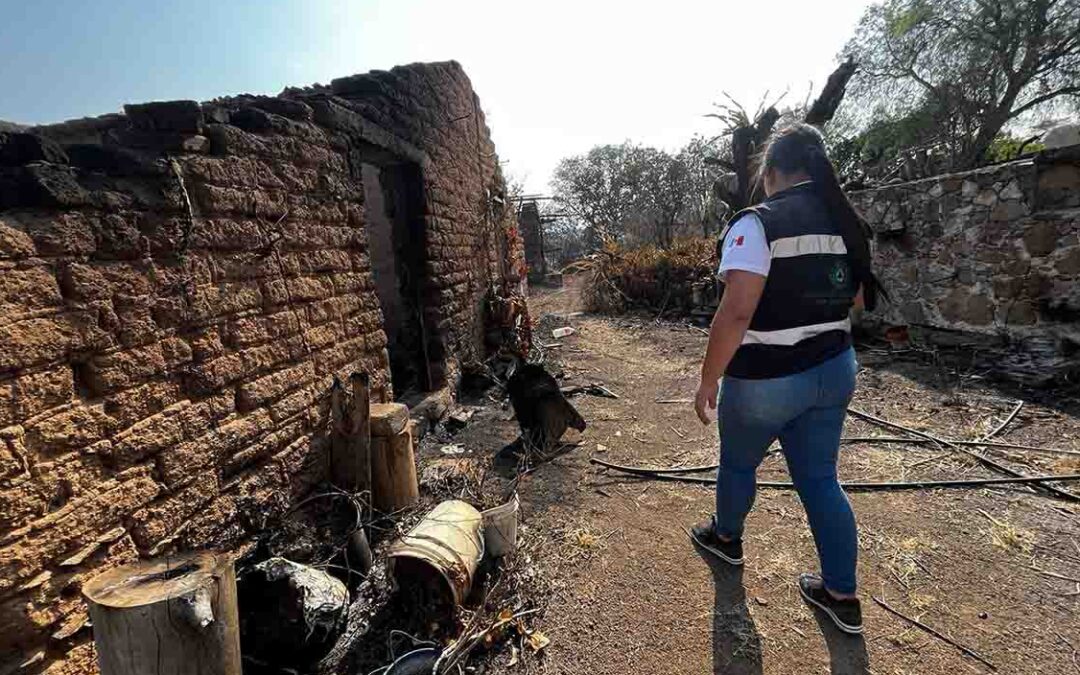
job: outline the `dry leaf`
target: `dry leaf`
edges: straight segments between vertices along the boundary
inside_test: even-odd
[[[512,667],[518,664],[519,660],[520,652],[517,646],[511,643],[511,658],[508,664],[508,667]]]
[[[535,630],[528,633],[527,638],[529,645],[533,650],[534,652],[538,652],[550,644],[550,639],[546,637],[543,633],[538,630]]]

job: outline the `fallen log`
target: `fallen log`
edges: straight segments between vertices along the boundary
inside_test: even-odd
[[[225,555],[202,552],[182,556],[153,559],[111,569],[91,579],[83,588],[93,626],[101,675],[242,675],[235,574],[232,559]]]

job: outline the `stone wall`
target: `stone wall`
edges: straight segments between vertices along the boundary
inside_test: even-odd
[[[1030,159],[853,193],[852,198],[876,232],[876,268],[893,300],[875,314],[883,322],[992,338],[1014,349],[1017,363],[1008,364],[1033,374],[1064,374],[1077,369],[1080,346],[1080,146],[1047,152]]]
[[[326,476],[325,402],[332,376],[367,370],[380,397],[392,396],[386,339],[368,255],[361,165],[409,165],[420,175],[422,227],[409,247],[419,258],[418,292],[430,388],[452,384],[462,365],[485,358],[485,300],[492,292],[511,296],[523,284],[523,254],[489,134],[470,82],[457,63],[417,65],[336,80],[331,85],[286,91],[280,96],[126,106],[126,114],[36,128],[32,134],[0,137],[0,672],[85,673],[97,670],[79,589],[85,579],[109,567],[145,556],[199,548],[236,550]]]

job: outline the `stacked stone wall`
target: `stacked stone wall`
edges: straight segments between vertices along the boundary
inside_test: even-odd
[[[485,300],[491,292],[508,293],[523,282],[522,254],[489,134],[467,76],[456,63],[417,65],[335,81],[332,86],[287,91],[284,95],[128,106],[125,113],[0,136],[0,672],[84,673],[96,671],[80,590],[82,582],[106,568],[143,557],[201,548],[236,551],[327,476],[326,397],[333,376],[368,371],[378,396],[391,397],[385,334],[367,252],[361,163],[408,162],[418,166],[423,186],[423,316],[433,387],[451,384],[462,365],[485,358]]]
[[[1076,353],[1080,345],[1080,148],[1068,148],[1015,162],[853,193],[852,198],[876,232],[876,268],[893,299],[873,317],[883,322],[991,337],[1013,345],[1030,359],[1026,367],[1033,372],[1065,374],[1077,367]]]

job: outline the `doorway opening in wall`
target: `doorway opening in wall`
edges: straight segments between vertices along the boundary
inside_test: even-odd
[[[380,157],[377,162],[362,162],[361,169],[365,198],[365,219],[370,260],[376,293],[382,307],[394,396],[399,400],[431,389],[430,365],[426,350],[422,296],[422,278],[425,249],[422,176],[417,164]]]

